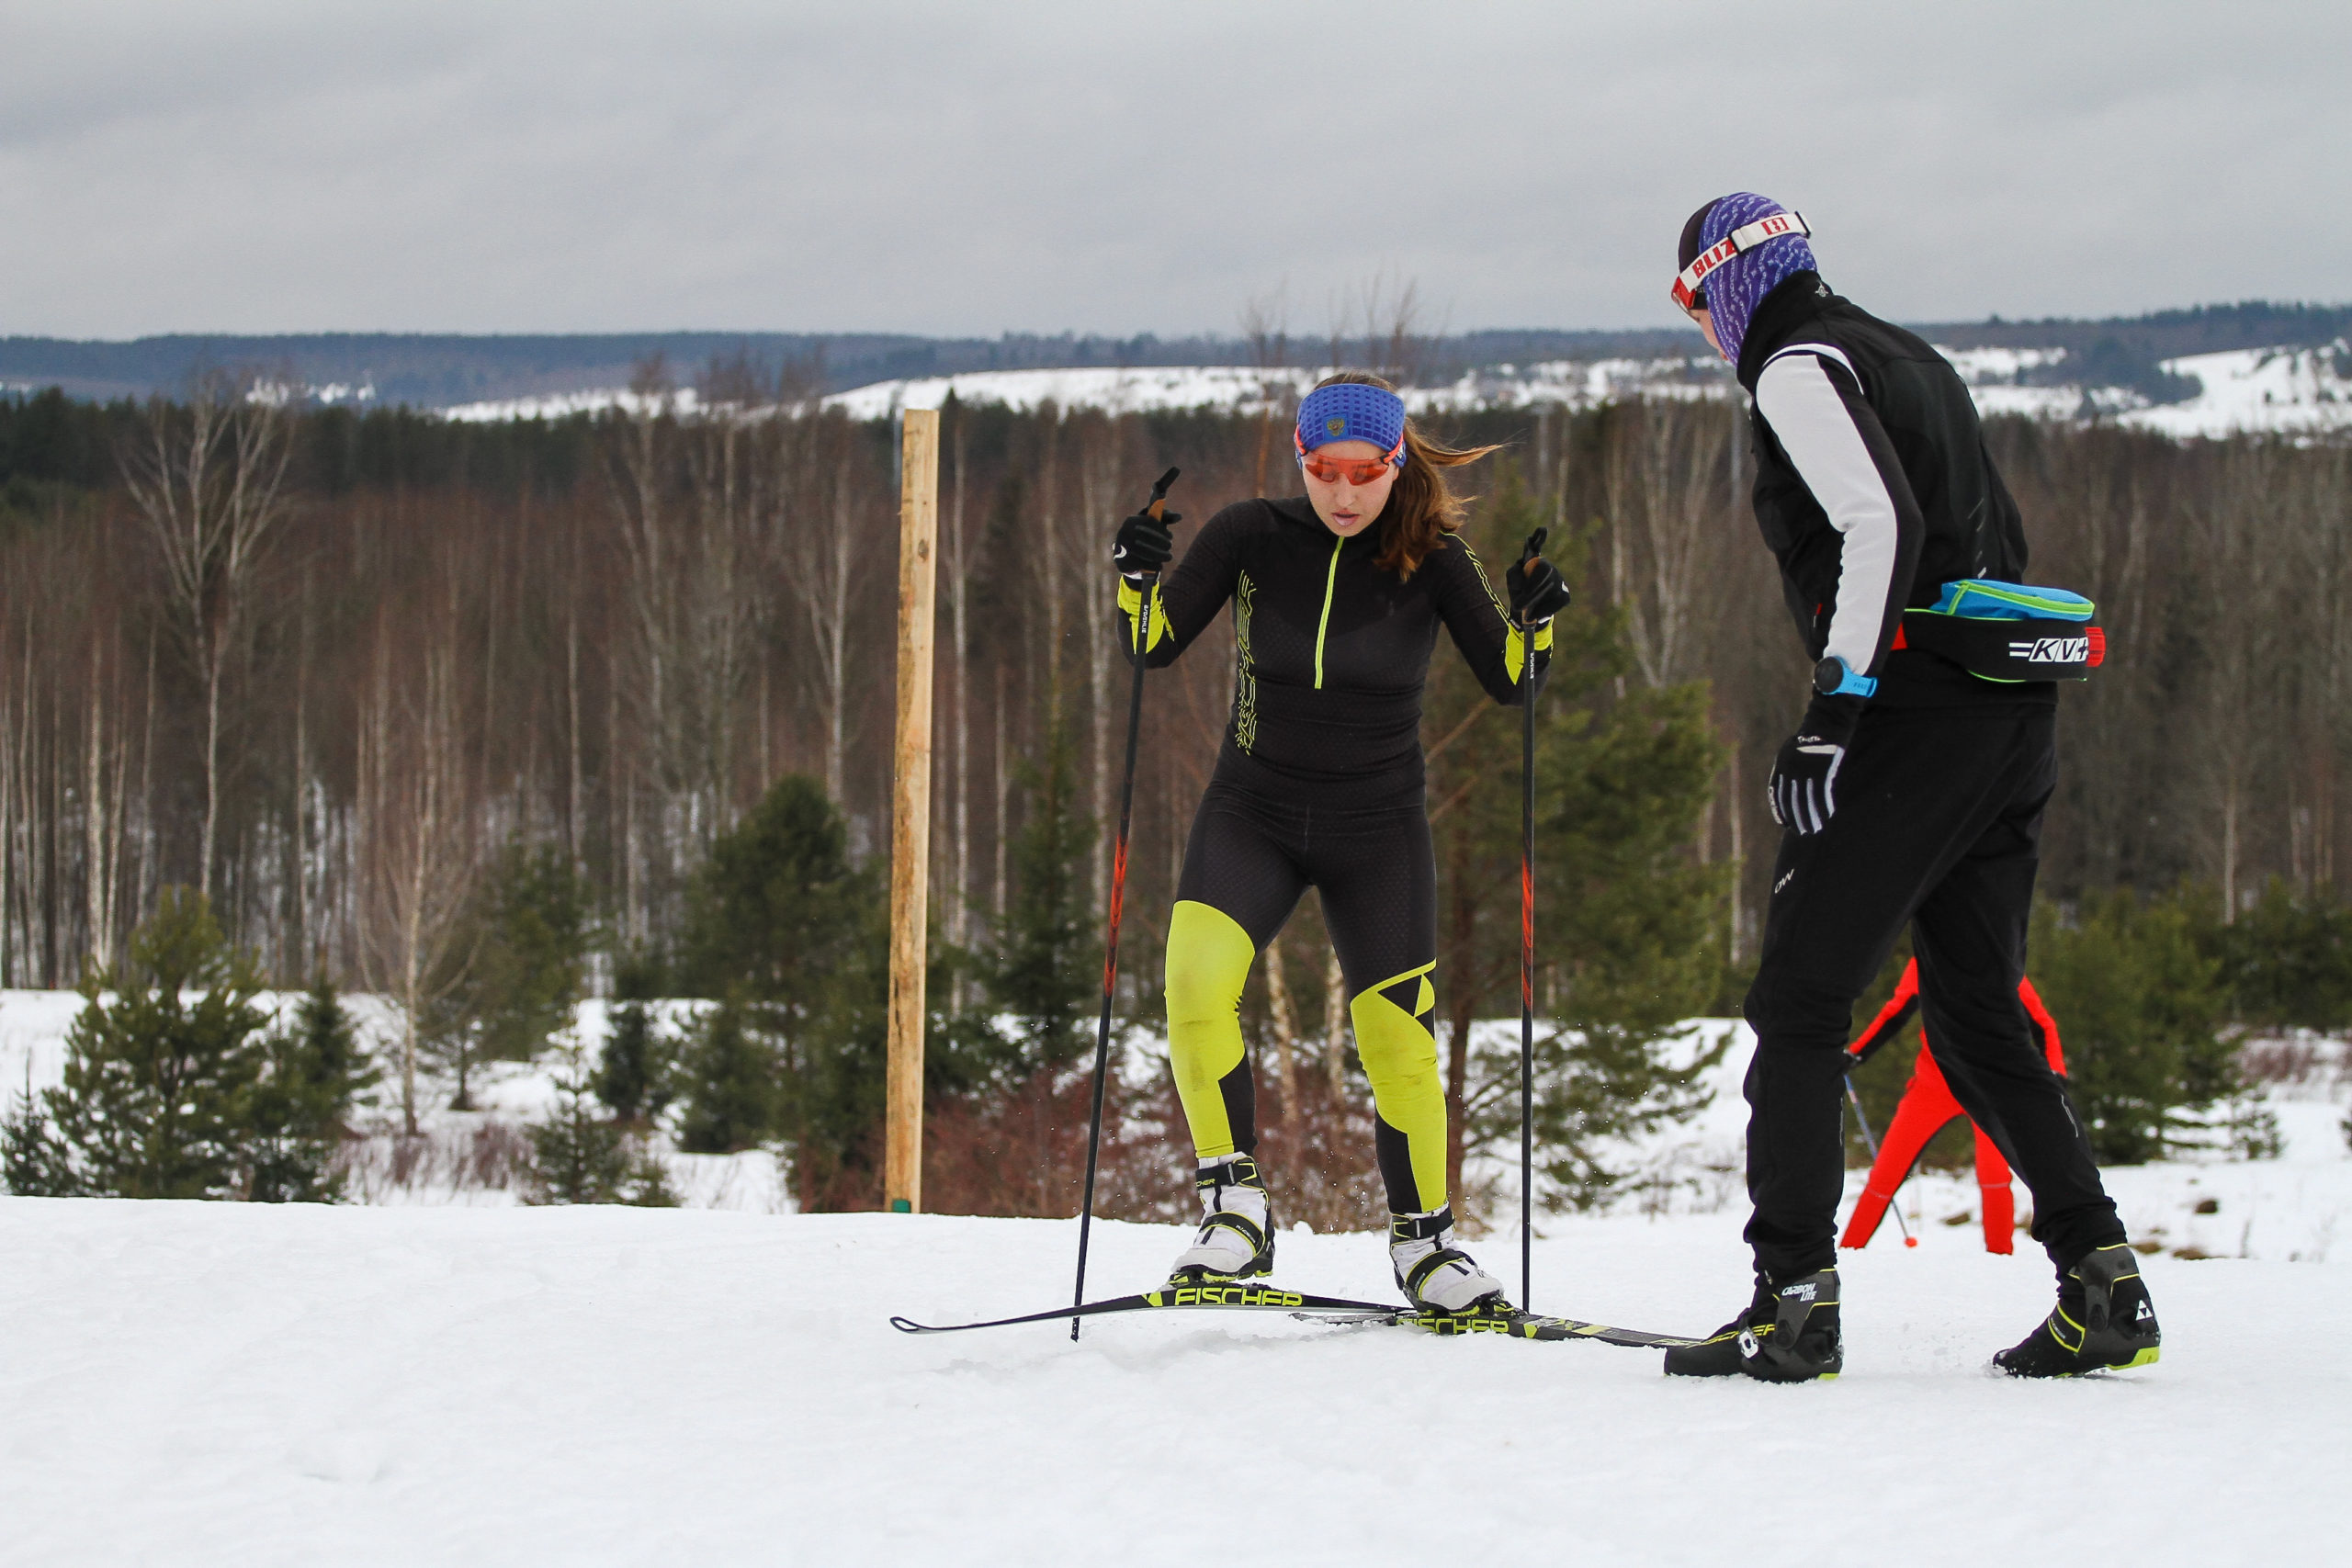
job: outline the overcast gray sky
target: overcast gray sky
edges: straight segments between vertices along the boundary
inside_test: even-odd
[[[0,333],[119,337],[162,332],[746,330],[1232,332],[1245,301],[1283,288],[1293,329],[1314,333],[1374,275],[1413,279],[1448,328],[1665,324],[1674,236],[1693,206],[1729,188],[1758,188],[1805,211],[1827,276],[1868,306],[1905,320],[2119,312],[2249,298],[2352,299],[2350,6],[2312,3],[1751,4],[1288,3],[792,3],[278,0],[0,1]]]

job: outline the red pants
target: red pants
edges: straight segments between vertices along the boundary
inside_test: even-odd
[[[1928,1142],[1950,1122],[1964,1115],[1923,1039],[1913,1077],[1884,1136],[1859,1201],[1840,1240],[1843,1247],[1860,1248],[1870,1241],[1899,1188]],[[1973,1129],[1985,1247],[1990,1253],[2013,1253],[2014,1209],[2010,1169],[1993,1143],[1981,1129]]]

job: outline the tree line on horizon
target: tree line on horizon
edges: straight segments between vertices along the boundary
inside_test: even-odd
[[[227,377],[147,404],[0,400],[0,984],[62,987],[120,961],[132,931],[185,886],[278,986],[362,988],[391,998],[406,1031],[386,1089],[414,1106],[413,1072],[528,1049],[498,986],[547,988],[518,924],[571,908],[581,989],[613,997],[693,993],[732,1004],[755,1040],[729,1070],[790,1078],[757,1134],[810,1146],[824,1119],[824,1201],[864,1201],[878,1083],[875,1015],[723,950],[718,934],[776,900],[725,892],[725,866],[762,853],[745,888],[832,855],[870,891],[888,854],[898,495],[892,426],[850,420],[738,357],[703,367],[694,408],[488,425],[254,401]],[[1506,445],[1479,469],[1469,539],[1496,565],[1545,525],[1577,592],[1543,709],[1544,1012],[1577,1028],[1547,1048],[1546,1157],[1567,1188],[1605,1190],[1595,1139],[1687,1110],[1692,1071],[1666,1044],[1676,1020],[1733,1008],[1754,951],[1774,841],[1762,781],[1806,694],[1804,662],[1745,504],[1745,432],[1728,403],[1700,400],[1475,412],[1436,420],[1450,438]],[[1108,533],[1165,466],[1182,466],[1180,541],[1227,501],[1295,490],[1283,412],[1135,414],[950,405],[944,419],[933,847],[944,1128],[933,1148],[973,1206],[1050,1208],[1075,1180],[1068,1066],[1088,1044],[1126,671],[1113,643]],[[2352,446],[2258,436],[2183,443],[2112,427],[1994,421],[1987,436],[2026,513],[2034,578],[2100,602],[2109,663],[2063,700],[2061,789],[2044,842],[2050,930],[2169,900],[2220,931],[2258,908],[2332,919],[2351,803],[2335,787],[2352,735]],[[1450,1090],[1466,1148],[1499,1134],[1510,1063],[1479,1060],[1467,1024],[1509,1009],[1516,974],[1516,732],[1440,648],[1427,703]],[[1345,1007],[1310,901],[1254,977],[1244,1009],[1268,1078],[1271,1141],[1336,1174],[1317,1201],[1342,1218],[1369,1201],[1345,1126],[1364,1109],[1346,1079]],[[1223,621],[1148,688],[1123,969],[1125,1013],[1151,1019],[1176,866],[1230,701],[1232,639]],[[989,1156],[1022,1139],[1053,1178],[1031,1193],[993,1187]],[[1114,1147],[1156,1148],[1173,1103],[1143,1097]],[[831,973],[872,989],[870,949],[849,943]],[[1170,1201],[1135,1154],[1138,1213]],[[2324,1006],[2288,1002],[2278,1021],[2325,1024]],[[794,1029],[832,1054],[775,1056]]]

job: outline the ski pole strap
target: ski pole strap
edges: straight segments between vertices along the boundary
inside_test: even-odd
[[[1117,595],[1119,607],[1123,616],[1126,645],[1132,657],[1138,646],[1147,653],[1155,649],[1170,634],[1163,596],[1152,593],[1149,639],[1146,643],[1136,633],[1143,615],[1146,588],[1153,579],[1132,579],[1122,575]]]
[[[1953,663],[1980,679],[1998,683],[2086,679],[2106,657],[2106,639],[2092,602],[2067,590],[2014,584],[1983,578],[1947,582],[1934,606],[1905,610],[1894,648],[1917,648]]]
[[[1506,633],[1505,654],[1506,671],[1514,684],[1521,682],[1522,671],[1531,669],[1527,650],[1531,641],[1533,651],[1540,655],[1548,654],[1554,647],[1553,622],[1548,618],[1534,628],[1532,638],[1518,626],[1510,625]],[[1532,662],[1537,672],[1545,660],[1539,659]]]

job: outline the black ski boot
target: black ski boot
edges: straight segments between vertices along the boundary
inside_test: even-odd
[[[1743,1314],[1696,1346],[1668,1349],[1663,1361],[1668,1375],[1704,1377],[1742,1374],[1763,1381],[1797,1382],[1837,1377],[1843,1367],[1836,1269],[1822,1269],[1776,1284],[1760,1272],[1754,1299]]]
[[[2047,1320],[2021,1343],[1993,1357],[1994,1365],[2007,1375],[2021,1377],[2064,1377],[2109,1369],[2138,1368],[2159,1360],[2161,1334],[2149,1294],[2138,1269],[2138,1257],[2128,1244],[2120,1242],[2096,1248],[2061,1275],[2057,1305]]]
[[[1191,1247],[1178,1258],[1170,1277],[1171,1284],[1238,1280],[1265,1275],[1271,1270],[1274,1252],[1273,1220],[1262,1177],[1252,1156],[1238,1154],[1200,1168],[1195,1180],[1205,1215]]]

